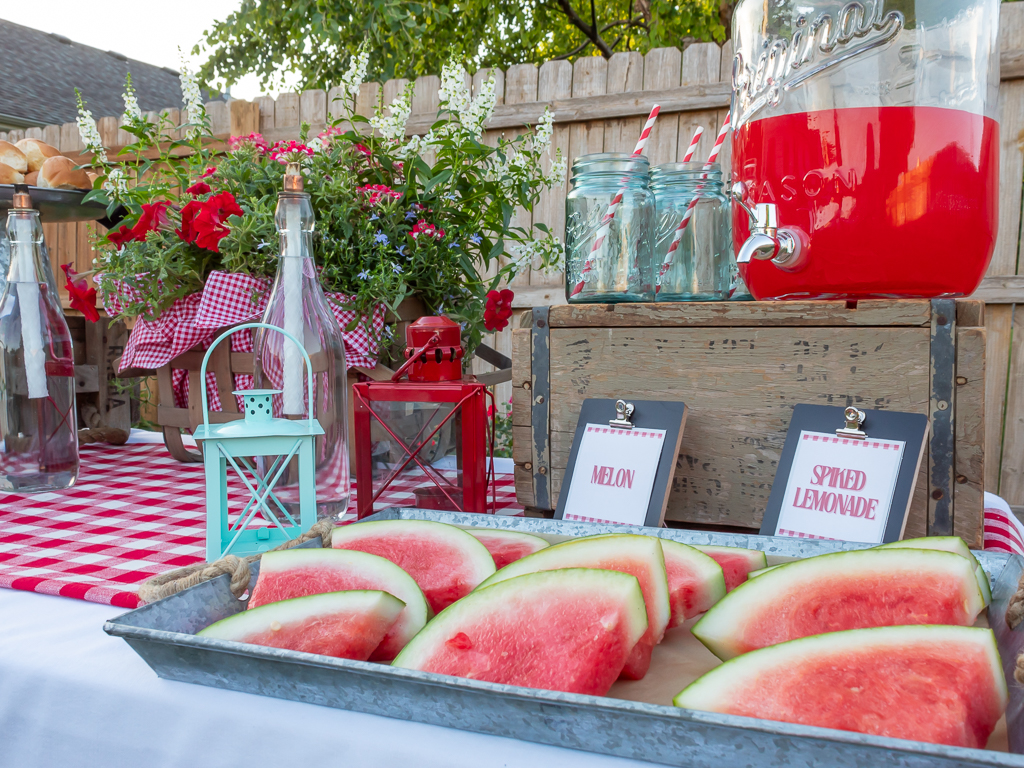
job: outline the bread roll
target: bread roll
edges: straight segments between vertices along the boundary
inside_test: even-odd
[[[15,146],[26,156],[28,167],[28,172],[39,171],[47,158],[61,154],[58,149],[38,139],[30,138],[20,140]]]
[[[10,167],[19,173],[24,174],[28,169],[28,162],[25,155],[18,147],[11,143],[6,141],[0,141],[0,162]]]
[[[63,189],[91,189],[92,185],[86,172],[81,169],[75,169],[75,162],[65,156],[59,155],[47,159],[38,173],[37,184],[40,187]]]
[[[38,186],[38,171],[33,171],[28,173],[24,177],[24,183],[25,183],[31,186]]]
[[[0,162],[0,184],[15,184],[24,182],[24,175],[10,166]]]

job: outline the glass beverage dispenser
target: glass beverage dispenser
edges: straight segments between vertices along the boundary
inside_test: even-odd
[[[998,0],[740,0],[733,17],[733,150],[734,241],[741,270],[755,298],[769,299],[961,296],[973,293],[983,276],[995,245],[998,214],[999,131],[996,121],[999,78]]]

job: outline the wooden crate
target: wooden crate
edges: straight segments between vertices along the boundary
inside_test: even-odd
[[[116,361],[120,358],[129,333],[122,321],[111,322],[104,314],[96,323],[88,322],[82,315],[65,310],[65,314],[72,340],[75,370],[76,399],[79,429],[122,431],[126,440],[131,428],[131,398],[125,382],[118,380],[116,373]],[[105,433],[105,438],[114,436],[110,433]]]
[[[981,302],[944,300],[587,305],[535,308],[513,333],[513,452],[518,502],[544,512],[555,508],[582,401],[587,397],[684,400],[689,411],[666,517],[675,524],[755,529],[760,526],[795,403],[849,405],[929,414],[931,431],[906,530],[906,537],[955,533],[972,544],[981,544],[985,432],[985,349],[984,306]]]

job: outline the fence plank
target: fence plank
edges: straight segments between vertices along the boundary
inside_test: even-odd
[[[327,96],[326,91],[319,89],[312,89],[301,92],[300,97],[300,121],[317,126],[327,124]]]
[[[112,147],[118,144],[118,118],[111,116],[100,118],[97,122],[97,126],[102,142],[105,147]]]
[[[298,126],[300,122],[299,116],[300,112],[300,97],[298,93],[280,93],[276,99],[275,110],[275,121],[274,128],[277,130],[294,126]]]
[[[643,78],[644,62],[643,55],[636,51],[615,53],[608,61],[608,68],[606,92],[610,94],[640,91],[643,89]],[[605,120],[604,151],[631,153],[642,130],[645,118],[639,117]]]
[[[537,86],[537,99],[542,102],[571,98],[572,88],[573,66],[567,61],[551,61],[544,64],[539,68]],[[537,205],[534,210],[533,222],[545,224],[555,236],[564,241],[565,198],[568,190],[567,180],[560,185],[542,191]],[[552,136],[551,157],[554,157],[556,150],[560,150],[563,156],[571,165],[572,159],[569,155],[569,127],[555,123]],[[535,267],[531,274],[531,286],[556,286],[564,284],[564,273],[547,274]],[[545,158],[542,162],[545,172],[550,171],[550,161]]]
[[[578,59],[573,65],[572,80],[572,98],[583,98],[602,95],[606,93],[608,63],[602,56],[590,56]],[[569,129],[569,156],[574,159],[584,155],[604,152],[604,120],[591,120],[593,121],[573,123]]]
[[[985,476],[985,488],[994,493],[998,493],[1001,464],[1003,424],[1010,357],[1010,339],[1013,315],[1013,306],[1001,305],[988,305],[985,314],[985,324],[987,336],[986,350],[985,423],[985,453],[986,457]]]
[[[241,100],[233,100],[229,105],[230,132],[231,136],[246,136],[255,132],[259,132],[260,124],[260,107],[258,103]]]
[[[52,146],[59,147],[60,141],[60,133],[61,129],[60,126],[53,125],[47,126],[43,129],[43,140]]]
[[[76,123],[66,123],[61,126],[60,139],[58,148],[65,154],[70,153],[81,152],[83,147],[78,128]],[[13,131],[8,135],[12,135],[18,132]],[[12,142],[17,140],[10,138],[8,140]],[[19,136],[18,140],[24,136]]]
[[[330,123],[344,118],[348,112],[353,110],[354,106],[354,101],[350,95],[346,92],[343,86],[334,86],[327,91],[327,112]]]
[[[360,85],[359,92],[356,99],[356,106],[355,113],[368,118],[372,116],[378,104],[380,96],[380,85],[377,83],[364,83]]]
[[[644,70],[644,91],[678,88],[681,84],[681,75],[682,55],[677,48],[660,48],[651,50],[645,57]],[[676,157],[679,128],[679,116],[673,113],[667,114],[663,112],[658,118],[648,140],[645,153],[652,166],[674,161]],[[647,106],[648,111],[654,104],[653,99]]]
[[[25,130],[25,138],[32,138],[42,140],[42,127],[30,127]]]
[[[1021,218],[1021,181],[1024,176],[1024,152],[1017,138],[1024,129],[1024,81],[1011,81],[1000,84],[1000,212],[995,250],[986,274],[990,276],[1016,275],[1018,256],[1018,240]]]
[[[674,161],[682,161],[694,133],[699,125],[704,131],[694,156],[694,161],[705,162],[711,151],[721,122],[716,110],[709,111],[689,112],[679,116],[678,142]],[[721,66],[721,49],[714,43],[696,43],[687,47],[683,54],[682,63],[682,86],[715,83],[719,81]]]
[[[395,99],[399,97],[409,83],[408,79],[401,78],[389,80],[383,85],[383,104],[387,108]]]
[[[276,102],[274,98],[270,96],[261,96],[256,99],[259,106],[260,117],[259,118],[259,132],[264,133],[276,127],[275,118],[275,110]]]
[[[25,131],[21,129],[16,129],[9,132],[6,140],[12,143],[16,143],[25,137]],[[69,125],[76,125],[73,123]],[[76,128],[76,134],[77,132],[77,126]]]

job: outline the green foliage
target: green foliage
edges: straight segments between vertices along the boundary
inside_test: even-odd
[[[370,70],[379,80],[437,73],[452,54],[472,68],[507,66],[621,51],[645,51],[655,47],[681,45],[686,39],[723,41],[729,35],[728,22],[734,0],[470,0],[430,2],[399,2],[395,0],[299,0],[277,3],[266,0],[243,0],[240,9],[208,30],[203,44],[193,52],[209,54],[200,74],[212,87],[228,87],[250,72],[258,74],[263,88],[279,87],[282,70],[297,73],[300,88],[329,88],[341,80],[344,61],[367,42],[371,51]]]

